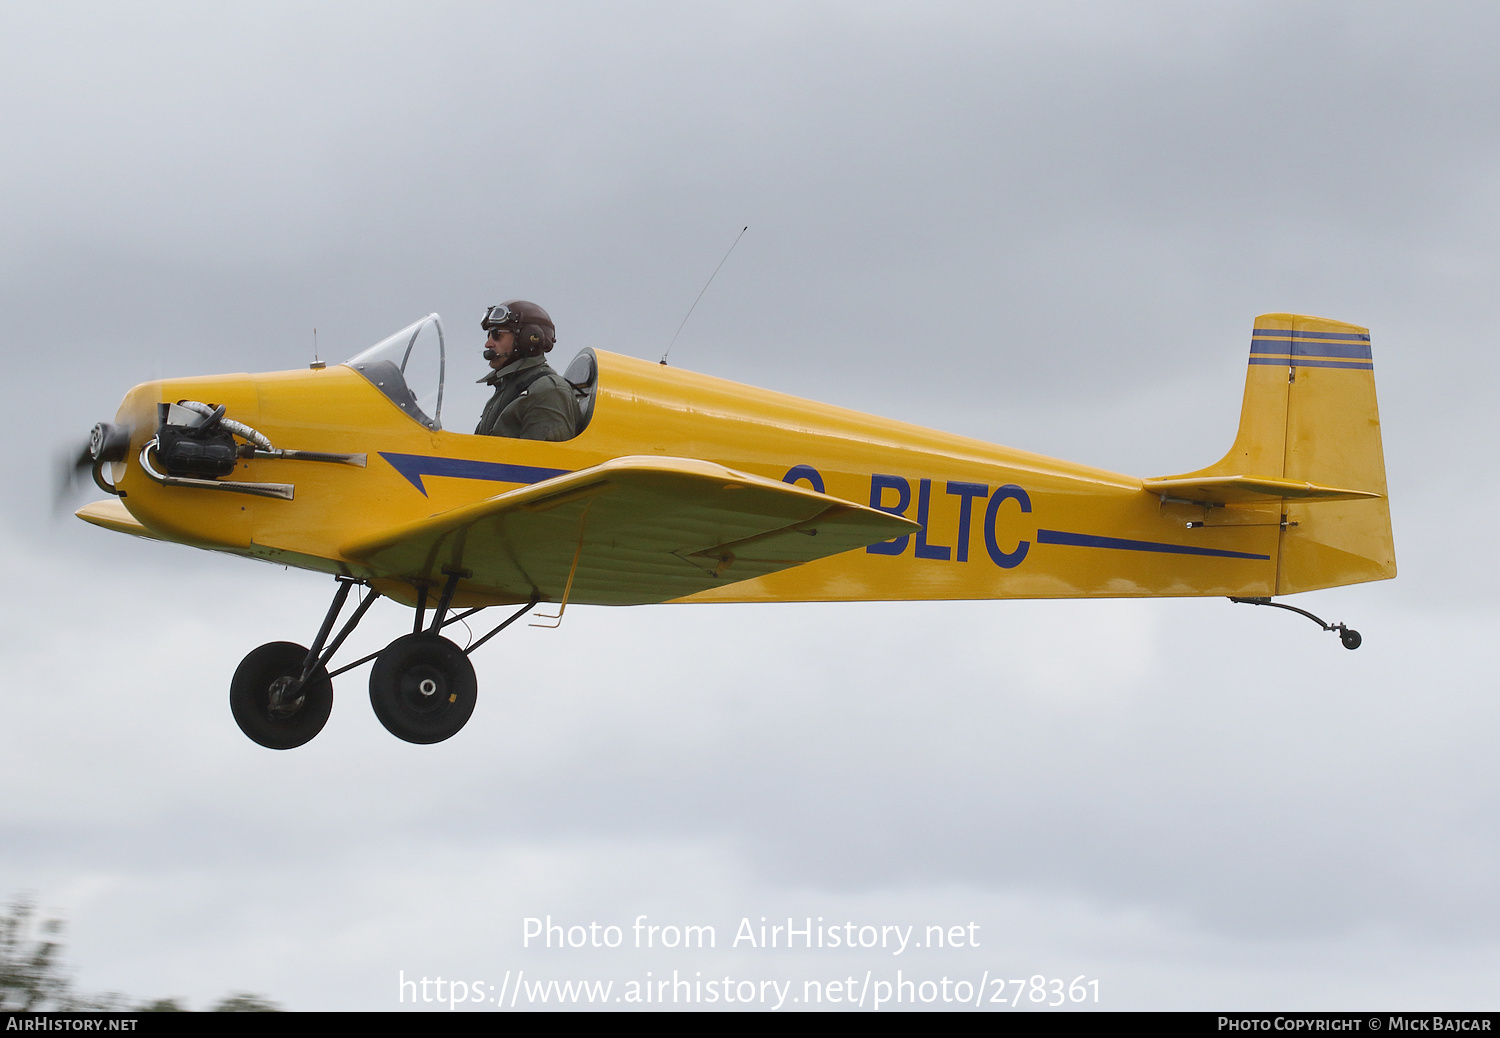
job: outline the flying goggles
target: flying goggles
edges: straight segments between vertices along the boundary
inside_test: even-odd
[[[521,314],[504,304],[498,304],[488,308],[482,320],[481,325],[482,330],[490,331],[520,324]]]

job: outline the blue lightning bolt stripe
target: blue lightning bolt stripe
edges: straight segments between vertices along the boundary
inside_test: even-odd
[[[1193,546],[1116,538],[1043,529],[1038,529],[1037,543],[1136,551],[1219,557],[1269,561],[1269,555]]]
[[[380,457],[384,459],[425,496],[427,492],[422,480],[425,475],[524,484],[531,484],[565,474],[570,470],[558,469],[432,456],[379,452]]]

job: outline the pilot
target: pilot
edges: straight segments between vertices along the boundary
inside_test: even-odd
[[[493,385],[495,392],[485,406],[475,434],[555,441],[568,440],[577,434],[579,413],[573,388],[546,363],[545,355],[555,344],[555,326],[546,311],[533,302],[513,300],[487,309],[480,327],[489,334],[483,354],[492,370],[478,382]]]

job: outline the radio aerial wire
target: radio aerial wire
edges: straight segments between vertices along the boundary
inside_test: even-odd
[[[694,301],[680,324],[659,363],[663,366],[667,365],[667,357],[690,316],[735,247],[748,229],[748,225],[745,225],[737,236]]]

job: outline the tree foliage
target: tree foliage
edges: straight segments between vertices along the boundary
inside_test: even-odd
[[[69,1004],[70,984],[60,965],[62,924],[59,920],[40,917],[33,901],[24,896],[14,899],[0,919],[0,1010],[25,1011],[66,1008]]]
[[[39,912],[33,899],[24,895],[14,898],[0,916],[0,1011],[41,1011],[180,1012],[189,1009],[181,999],[166,998],[136,1003],[122,993],[79,994],[61,963],[63,922]],[[225,996],[211,1008],[219,1012],[277,1012],[281,1007],[263,996],[247,992],[234,992]]]
[[[239,992],[226,996],[212,1007],[213,1012],[276,1012],[281,1011],[281,1007],[262,996],[246,992]]]

